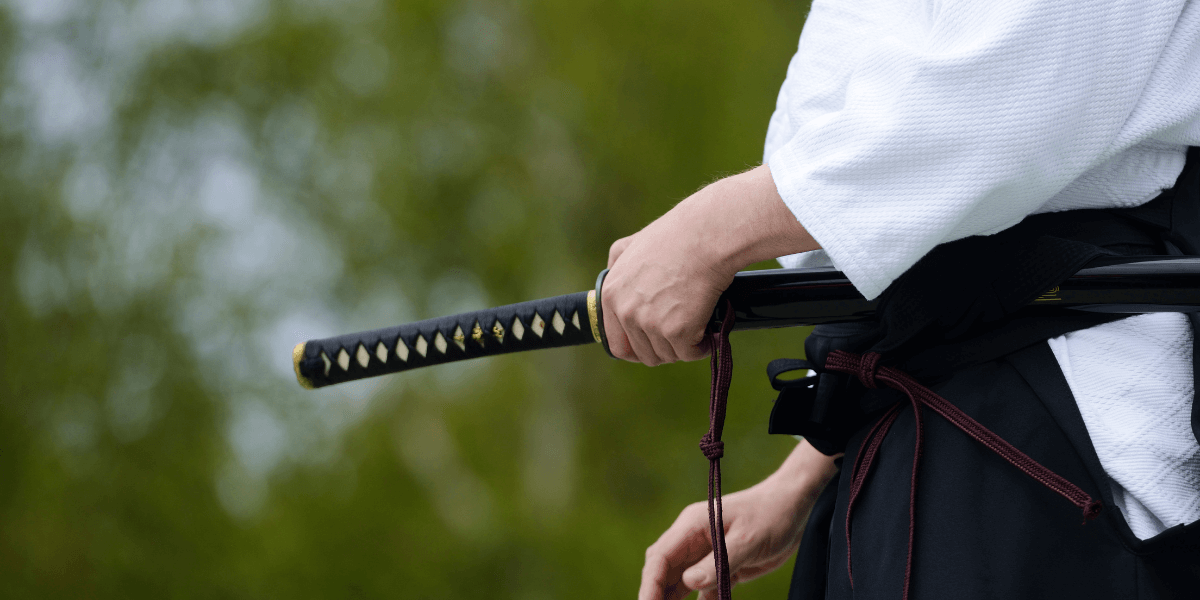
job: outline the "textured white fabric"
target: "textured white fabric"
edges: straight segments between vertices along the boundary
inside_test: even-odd
[[[1200,143],[1200,2],[1179,0],[815,0],[769,127],[766,157],[781,196],[838,267],[871,299],[938,243],[1003,230],[1032,213],[1080,208],[1139,205],[1173,183],[1184,162],[1184,145]]]
[[[1190,410],[1194,386],[1191,361],[1192,331],[1187,317],[1179,312],[1141,315],[1075,332],[1048,341],[1075,396],[1088,400],[1078,405],[1098,456],[1114,483],[1114,497],[1135,535],[1145,540],[1168,527],[1200,520],[1200,452],[1190,427]],[[1123,357],[1136,356],[1140,376],[1133,378]]]
[[[1200,145],[1200,0],[814,0],[769,126],[764,155],[782,199],[824,250],[779,259],[787,267],[835,265],[868,297],[872,299],[935,245],[969,236],[997,233],[1032,213],[1141,205],[1172,184],[1183,167],[1187,145]],[[1071,353],[1075,379],[1071,386],[1103,463],[1119,490],[1125,513],[1140,535],[1159,529],[1145,524],[1154,519],[1169,525],[1191,513],[1162,508],[1195,506],[1200,500],[1196,461],[1178,463],[1179,453],[1156,455],[1157,432],[1143,436],[1153,469],[1116,456],[1134,456],[1110,445],[1116,437],[1093,432],[1093,423],[1111,422],[1122,409],[1140,413],[1150,420],[1187,419],[1192,394],[1129,399],[1120,408],[1082,382],[1105,369],[1119,369],[1132,387],[1154,383],[1173,389],[1192,389],[1191,350],[1179,330],[1156,342],[1173,349],[1178,360],[1163,362],[1120,349],[1150,334],[1110,327],[1089,329],[1088,343],[1105,340],[1094,353]],[[1189,485],[1169,485],[1149,474],[1191,469],[1176,479]]]

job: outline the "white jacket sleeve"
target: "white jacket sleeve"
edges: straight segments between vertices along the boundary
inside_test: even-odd
[[[1132,146],[1155,138],[1187,144],[1200,112],[1196,6],[1187,0],[867,0],[851,3],[816,0],[788,78],[804,54],[841,41],[860,45],[827,71],[843,82],[801,81],[795,85],[837,88],[807,96],[782,94],[771,128],[788,136],[767,158],[777,188],[789,208],[863,294],[872,299],[935,245],[971,235],[994,233],[1018,223],[1086,172]],[[1164,112],[1142,98],[1149,88],[1174,90],[1176,103]],[[857,19],[877,8],[876,22],[853,41],[846,39]],[[831,62],[828,55],[811,60]]]

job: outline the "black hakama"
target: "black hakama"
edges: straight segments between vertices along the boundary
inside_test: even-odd
[[[1173,527],[1146,541],[1136,539],[1113,502],[1111,490],[1068,386],[1049,347],[1044,342],[961,372],[930,388],[1043,465],[1079,486],[1105,506],[1098,517],[1085,523],[1079,509],[998,456],[930,410],[922,410],[925,440],[918,472],[910,598],[1040,598],[1139,599],[1200,598],[1200,523]],[[909,494],[915,431],[912,408],[905,407],[882,443],[874,467],[855,506],[850,534],[853,553],[853,588],[847,571],[846,516],[850,477],[836,478],[822,495],[808,523],[796,562],[789,599],[900,599],[903,594],[909,530]],[[843,464],[852,465],[868,427],[850,438]]]

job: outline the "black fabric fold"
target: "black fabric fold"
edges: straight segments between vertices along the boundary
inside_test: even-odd
[[[1124,314],[1085,313],[1069,316],[1019,316],[1016,311],[1090,263],[1111,257],[1174,254],[1200,255],[1200,148],[1189,148],[1187,162],[1175,185],[1147,203],[1134,208],[1081,210],[1032,215],[1010,228],[990,236],[973,236],[937,246],[888,287],[880,297],[876,322],[817,326],[805,341],[806,359],[819,366],[833,349],[855,353],[878,352],[884,365],[898,367],[929,386],[946,379],[955,372],[996,359],[1053,337],[1128,317]],[[897,400],[894,395],[870,393],[843,375],[821,373],[808,385],[809,393],[782,387],[779,400],[793,403],[788,415],[819,415],[821,419],[783,421],[772,416],[770,431],[802,435],[826,455],[844,451],[848,437]],[[1200,409],[1194,402],[1191,420],[1194,432],[1200,440]]]
[[[789,409],[772,415],[771,429],[803,435],[826,455],[846,451],[845,461],[853,464],[871,425],[886,411],[895,424],[878,443],[878,467],[865,478],[852,530],[837,527],[849,515],[850,476],[835,480],[836,494],[826,490],[809,520],[795,568],[789,600],[894,598],[911,569],[913,597],[1132,598],[1151,600],[1188,597],[1200,586],[1200,522],[1175,526],[1147,540],[1138,540],[1114,504],[1110,480],[1102,468],[1071,391],[1045,340],[1130,315],[1082,313],[1076,317],[1021,317],[1013,312],[1087,264],[1113,257],[1163,254],[1200,256],[1200,149],[1189,148],[1187,164],[1174,186],[1144,205],[1130,209],[1074,211],[1032,216],[997,235],[966,238],[937,247],[888,288],[880,298],[878,323],[816,327],[805,343],[808,362],[816,365],[817,376],[789,381],[772,377]],[[919,489],[904,468],[912,462],[918,433],[914,412],[881,389],[866,389],[848,376],[822,370],[832,351],[882,353],[882,364],[906,371],[1004,440],[1111,508],[1084,526],[1040,486],[1015,477],[997,459],[966,443],[938,420],[926,421],[929,450],[924,456]],[[1190,416],[1193,433],[1200,441],[1200,403],[1194,402]],[[1195,379],[1200,382],[1200,338],[1197,334],[1193,359]],[[904,563],[906,537],[916,535],[912,563]],[[1200,313],[1190,313],[1193,331],[1200,331]],[[855,587],[849,585],[851,536]],[[918,498],[923,509],[914,516],[908,511]]]

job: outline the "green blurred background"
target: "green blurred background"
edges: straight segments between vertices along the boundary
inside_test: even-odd
[[[463,0],[16,0],[0,5],[0,265],[0,597],[448,598],[635,598],[644,551],[689,503],[706,498],[707,463],[696,445],[707,428],[708,363],[647,367],[610,360],[595,346],[450,365],[313,392],[296,386],[289,355],[297,341],[590,288],[613,240],[631,234],[706,182],[760,163],[767,121],[801,29],[808,3],[788,0]],[[796,442],[765,433],[773,395],[763,373],[768,359],[800,355],[802,329],[734,335],[735,373],[726,430],[725,491],[747,488],[775,469]],[[791,563],[737,590],[738,598],[785,598]]]

